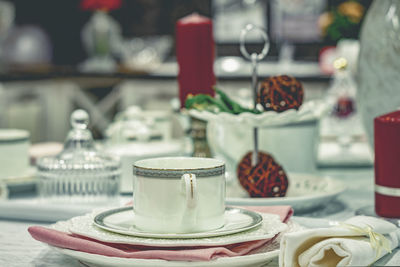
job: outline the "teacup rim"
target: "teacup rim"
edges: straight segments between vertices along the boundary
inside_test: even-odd
[[[223,175],[225,172],[225,164],[222,160],[211,158],[182,157],[157,157],[159,158],[146,159],[135,162],[133,166],[133,174],[137,176],[151,178],[169,178],[174,179],[181,178],[185,174],[192,174],[197,176],[195,177],[213,177]],[[167,168],[159,167],[155,168],[149,167],[144,167],[144,162],[148,161],[159,160],[180,160],[178,159],[185,160],[189,159],[192,160],[202,160],[213,161],[215,164],[210,167],[197,167]],[[141,164],[143,166],[137,166]]]
[[[135,162],[133,165],[134,168],[139,169],[153,171],[203,171],[212,170],[222,168],[226,167],[225,166],[225,162],[221,160],[213,158],[199,157],[155,157],[157,158],[152,158],[140,160]],[[176,160],[183,159],[192,159],[207,160],[219,162],[219,164],[215,166],[206,168],[158,168],[151,168],[139,166],[136,164],[139,164],[143,162],[157,160],[169,160],[172,159]]]

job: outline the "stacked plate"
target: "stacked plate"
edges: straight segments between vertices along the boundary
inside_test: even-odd
[[[287,224],[282,222],[279,216],[274,214],[259,213],[244,209],[228,207],[225,212],[225,223],[223,227],[215,230],[206,232],[177,234],[173,233],[163,234],[146,232],[134,227],[135,215],[130,205],[126,207],[103,210],[98,210],[83,216],[75,217],[67,221],[62,221],[52,225],[53,229],[104,244],[115,244],[131,246],[165,251],[194,248],[198,249],[220,247],[224,247],[245,242],[264,240],[272,240],[264,245],[243,256],[225,257],[216,258],[209,261],[171,261],[156,259],[142,259],[113,257],[67,249],[52,247],[59,252],[75,258],[89,266],[198,266],[251,266],[265,264],[277,257],[279,253],[279,240],[275,238],[279,233],[293,230],[297,226],[292,223]]]
[[[279,245],[281,233],[297,231],[301,228],[291,221],[283,223],[281,217],[290,217],[291,211],[290,204],[296,209],[315,208],[318,203],[323,205],[330,201],[346,188],[343,184],[333,179],[314,176],[313,175],[290,175],[290,185],[287,196],[283,198],[265,198],[253,199],[233,190],[229,185],[227,191],[227,202],[232,205],[265,206],[263,207],[249,207],[245,209],[234,207],[226,207],[224,215],[224,224],[221,228],[204,232],[178,233],[159,233],[144,231],[136,226],[137,219],[132,206],[128,206],[96,210],[83,216],[78,216],[66,221],[61,221],[51,226],[56,232],[47,229],[47,234],[39,237],[40,231],[36,232],[35,239],[55,245],[54,249],[61,253],[75,258],[89,266],[260,266],[264,266],[270,262],[276,265],[276,260],[279,253]],[[264,207],[272,205],[280,205],[280,207]],[[272,213],[259,213],[254,210],[268,212]]]

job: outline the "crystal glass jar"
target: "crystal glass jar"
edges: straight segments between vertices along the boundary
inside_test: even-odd
[[[369,141],[372,148],[374,145],[374,118],[398,109],[400,105],[400,96],[399,92],[400,80],[400,1],[396,0],[381,1],[375,0],[369,9],[363,24],[360,39],[361,43],[358,68],[359,71],[358,78],[357,107],[361,114],[362,120],[366,130]]]
[[[87,112],[83,110],[75,110],[71,116],[71,122],[72,128],[68,134],[63,151],[55,157],[46,157],[39,159],[37,166],[40,179],[38,186],[38,192],[41,197],[70,202],[78,202],[107,201],[119,195],[120,172],[121,173],[119,160],[108,155],[102,153],[95,148],[91,132],[87,128],[89,118]]]

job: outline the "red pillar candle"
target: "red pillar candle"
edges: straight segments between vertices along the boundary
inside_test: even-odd
[[[179,69],[178,79],[179,87],[179,94],[182,108],[184,106],[184,102],[188,94],[192,94],[195,95],[200,93],[214,95],[212,88],[215,84],[216,81],[213,69],[214,57],[214,44],[212,28],[212,20],[194,13],[179,20],[176,24],[176,52]]]
[[[400,217],[400,110],[374,118],[374,125],[375,161],[375,209],[377,214],[384,217]]]

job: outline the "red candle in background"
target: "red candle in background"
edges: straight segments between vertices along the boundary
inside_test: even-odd
[[[182,108],[188,94],[207,94],[214,95],[212,88],[215,85],[216,81],[213,69],[214,57],[214,44],[212,26],[212,21],[208,18],[199,15],[195,13],[178,20],[176,24],[176,52],[179,69],[178,79],[179,87],[179,95]]]
[[[375,209],[377,214],[384,217],[400,217],[400,110],[374,118],[374,125],[375,160]]]

